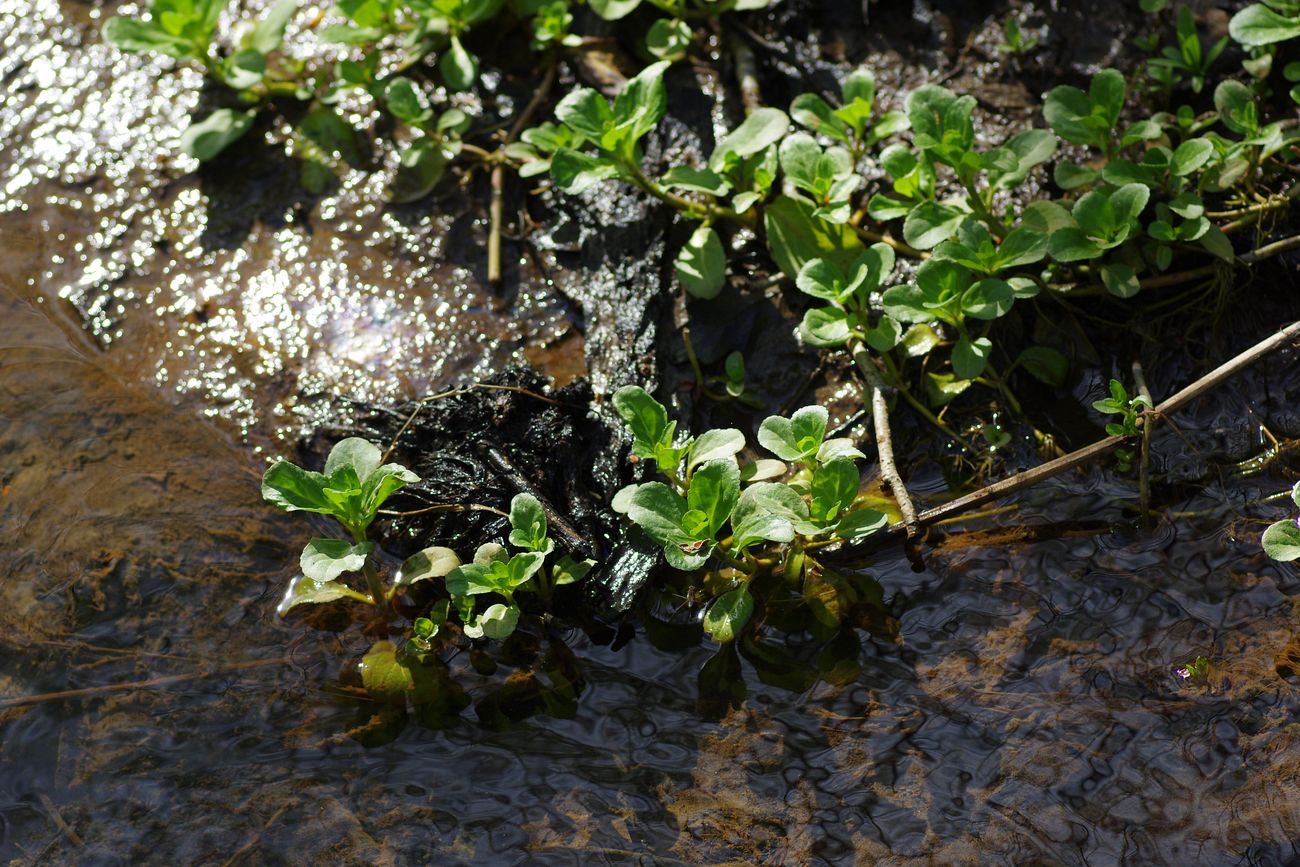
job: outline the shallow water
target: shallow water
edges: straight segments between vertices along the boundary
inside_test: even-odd
[[[506,673],[478,674],[464,654],[451,660],[452,673],[480,706],[443,730],[408,725],[383,745],[362,746],[368,709],[340,688],[338,673],[370,643],[360,632],[282,622],[273,611],[312,522],[272,512],[258,500],[261,453],[308,421],[312,394],[409,395],[494,369],[522,353],[574,372],[582,343],[567,305],[538,275],[505,303],[479,283],[478,226],[468,217],[384,214],[360,180],[304,217],[258,212],[245,229],[183,165],[156,165],[159,146],[182,128],[194,82],[139,59],[108,59],[86,32],[94,7],[0,2],[0,73],[9,97],[0,119],[0,521],[0,858],[17,863],[428,863],[451,864],[728,863],[1292,863],[1300,854],[1298,572],[1261,556],[1257,533],[1287,506],[1249,504],[1290,484],[1285,457],[1250,478],[1206,468],[1263,454],[1260,421],[1280,436],[1299,436],[1297,353],[1283,351],[1186,413],[1155,442],[1160,474],[1197,484],[1166,489],[1161,505],[1189,516],[1139,529],[1121,507],[1135,498],[1132,481],[1100,468],[1026,493],[1017,512],[971,526],[1045,527],[1039,540],[951,533],[918,575],[895,553],[869,564],[899,625],[897,642],[861,633],[855,675],[793,689],[770,669],[741,661],[745,699],[724,712],[698,684],[712,647],[657,650],[642,632],[618,650],[576,631],[564,634],[586,686],[562,717],[534,714],[500,727],[484,724]],[[1213,661],[1206,683],[1184,683],[1174,671],[1200,654]],[[1176,362],[1152,370],[1153,387],[1170,393],[1187,370]],[[796,636],[789,651],[804,658],[817,650]],[[942,486],[937,469],[917,487],[934,493]]]

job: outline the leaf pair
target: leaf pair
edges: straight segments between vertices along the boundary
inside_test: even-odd
[[[557,105],[556,114],[560,121],[599,149],[599,155],[593,156],[568,148],[560,148],[552,157],[551,174],[561,189],[572,194],[580,193],[598,181],[626,174],[639,167],[638,143],[658,122],[666,110],[666,91],[662,78],[670,63],[662,61],[649,66],[627,83],[612,105],[594,89],[580,88],[571,92]]]
[[[800,335],[810,345],[822,347],[843,346],[857,333],[866,331],[868,304],[871,294],[878,290],[886,277],[893,271],[895,261],[894,250],[886,244],[874,244],[855,260],[846,272],[830,260],[814,259],[801,269],[796,280],[797,287],[809,296],[829,302],[829,306],[810,308],[805,314],[800,327]]]
[[[382,464],[382,454],[377,447],[362,438],[343,439],[331,450],[322,473],[305,470],[283,459],[277,461],[264,474],[262,488],[263,498],[285,511],[307,511],[334,516],[354,537],[362,537],[385,499],[406,485],[420,481],[419,477],[399,464]]]

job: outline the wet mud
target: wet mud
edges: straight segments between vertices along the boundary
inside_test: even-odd
[[[690,606],[630,550],[602,504],[631,474],[601,398],[626,381],[648,383],[699,424],[751,425],[762,414],[700,396],[676,326],[687,325],[706,372],[740,349],[766,412],[821,399],[850,436],[863,428],[847,373],[799,348],[789,329],[799,301],[762,282],[762,244],[741,234],[728,240],[756,275],[727,287],[725,328],[707,305],[682,306],[666,289],[680,232],[660,209],[615,186],[574,201],[511,184],[504,286],[486,285],[485,178],[450,179],[419,206],[381,207],[385,170],[351,172],[320,199],[299,191],[272,129],[202,171],[176,154],[175,141],[202,97],[197,74],[106,49],[94,34],[109,8],[80,2],[0,3],[0,539],[0,858],[7,863],[675,864],[1293,863],[1300,854],[1300,575],[1260,553],[1257,534],[1281,512],[1263,499],[1295,482],[1300,418],[1300,352],[1283,349],[1183,412],[1153,442],[1155,524],[1134,519],[1135,480],[1103,465],[1045,483],[990,515],[936,529],[923,574],[887,548],[857,566],[880,591],[879,610],[823,647],[799,634],[722,652],[703,640]],[[394,718],[351,690],[353,664],[374,638],[346,618],[281,621],[274,610],[304,542],[325,527],[261,504],[256,483],[270,453],[314,460],[347,431],[395,437],[399,454],[428,480],[395,505],[506,501],[523,486],[539,492],[610,560],[593,596],[572,598],[573,618],[490,654],[450,658],[448,714],[425,725]],[[728,34],[754,47],[764,99],[779,106],[806,88],[828,92],[859,61],[874,67],[887,109],[920,82],[941,80],[978,96],[981,135],[993,140],[1036,114],[1043,89],[1134,58],[1129,40],[1145,23],[1133,4],[867,3],[785,3]],[[1056,316],[1043,340],[1071,346],[1086,368],[1061,394],[1038,394],[1036,423],[1069,448],[1096,437],[1099,423],[1077,410],[1138,353],[1158,399],[1297,315],[1294,259],[1258,273],[1258,279],[1136,317],[1101,303],[1078,328]],[[742,111],[721,50],[717,74],[681,68],[670,77],[672,115],[647,148],[655,166],[705,152]],[[905,422],[896,434],[919,499],[928,501],[1038,460],[1023,441],[985,463],[945,453]],[[397,554],[435,540],[464,550],[502,528],[491,514],[387,521],[384,544]],[[1009,9],[1042,47],[1013,61],[993,49]],[[526,71],[510,69],[488,101],[527,96]],[[617,79],[620,58],[577,68],[584,83]],[[1203,681],[1176,673],[1199,655],[1212,661]],[[476,381],[509,386],[419,402]],[[996,407],[964,405],[968,417],[985,421]]]

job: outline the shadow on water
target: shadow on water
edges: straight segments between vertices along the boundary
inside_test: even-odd
[[[1260,424],[1284,439],[1300,436],[1300,361],[1292,349],[1270,357],[1158,434],[1155,503],[1168,517],[1146,530],[1132,523],[1133,480],[1101,466],[1023,494],[1015,511],[944,529],[920,575],[893,551],[855,567],[851,628],[822,630],[783,611],[779,587],[763,603],[777,629],[720,650],[704,642],[685,588],[667,584],[641,596],[621,629],[590,622],[447,659],[449,701],[437,718],[408,719],[356,696],[353,664],[375,638],[342,618],[283,622],[274,611],[302,544],[325,525],[270,512],[257,497],[263,457],[312,421],[303,394],[328,407],[385,404],[491,374],[512,375],[521,355],[591,379],[594,392],[657,375],[694,416],[747,425],[747,414],[676,388],[693,378],[668,320],[690,320],[706,367],[740,348],[770,409],[808,389],[815,365],[776,324],[793,316],[777,293],[756,298],[730,329],[709,329],[703,307],[675,311],[659,294],[673,247],[654,208],[614,187],[580,202],[542,199],[547,223],[518,248],[504,297],[480,285],[481,219],[452,198],[395,213],[373,208],[378,183],[354,173],[321,199],[302,199],[275,161],[251,191],[233,182],[267,163],[233,155],[197,176],[157,158],[191,113],[195,79],[98,47],[90,6],[0,2],[0,78],[15,98],[0,120],[0,540],[0,857],[20,863],[402,864],[1291,863],[1300,855],[1300,692],[1300,577],[1259,553],[1258,532],[1277,512],[1255,502],[1294,480],[1294,452],[1268,460]],[[550,433],[570,451],[602,450],[611,485],[624,468],[572,418],[511,438],[540,417],[500,407],[500,446],[563,502],[570,468],[534,463]],[[843,67],[835,53],[888,52],[882,36],[853,28],[819,45],[791,2],[775,27],[796,36],[766,71],[778,95],[783,67],[815,54],[817,83]],[[1271,329],[1284,301],[1272,296],[1242,312],[1217,346],[1194,344],[1151,366],[1152,385],[1167,395],[1205,358],[1222,357]],[[653,145],[652,160],[705,146],[687,131],[709,127],[691,114]],[[915,15],[957,5],[917,2],[906,19],[942,53],[946,30]],[[924,465],[917,476],[923,494],[943,487],[943,467]],[[895,58],[880,65],[895,85],[918,72]],[[1081,403],[1107,372],[1091,371],[1071,388]],[[1199,655],[1212,661],[1203,680],[1176,673]],[[852,403],[834,383],[816,396],[842,409]],[[1086,32],[1077,51],[1095,56],[1096,31]]]

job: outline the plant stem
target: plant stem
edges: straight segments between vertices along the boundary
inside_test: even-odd
[[[979,507],[1030,487],[1069,470],[1080,467],[1097,457],[1110,453],[1126,441],[1125,437],[1107,437],[1061,457],[994,483],[917,515],[917,524],[928,526]],[[1215,388],[1267,354],[1300,339],[1300,320],[1276,332],[1193,382],[1156,406],[1148,417],[1153,426],[1196,398]],[[879,541],[874,538],[866,543],[848,544],[835,556],[846,557],[859,556],[868,545]],[[906,525],[901,522],[890,527],[879,539],[893,538],[906,532]]]
[[[501,236],[505,163],[504,158],[504,148],[512,144],[527,125],[536,111],[548,97],[556,78],[558,64],[553,55],[540,85],[530,101],[511,127],[497,152],[501,157],[493,167],[490,178],[491,194],[489,211],[490,223],[487,254],[488,258],[488,282],[497,286],[501,281]]]
[[[693,347],[689,326],[685,326],[680,329],[687,357],[695,376],[697,386],[704,397],[715,401],[722,402],[730,399],[730,395],[720,395],[708,389],[701,367]]]
[[[644,175],[639,167],[629,162],[624,162],[623,167],[632,183],[652,196],[670,205],[689,218],[716,220],[723,219],[751,229],[757,228],[757,219],[751,212],[741,214],[729,208],[694,201],[673,193],[665,189],[655,181]]]
[[[888,415],[888,408],[884,393],[885,385],[871,358],[870,352],[864,344],[856,342],[851,345],[850,350],[870,389],[874,428],[881,475],[898,505],[902,516],[907,538],[905,550],[914,570],[923,571],[925,567],[919,548],[920,526],[917,521],[917,513],[896,464],[892,446],[892,435]]]

